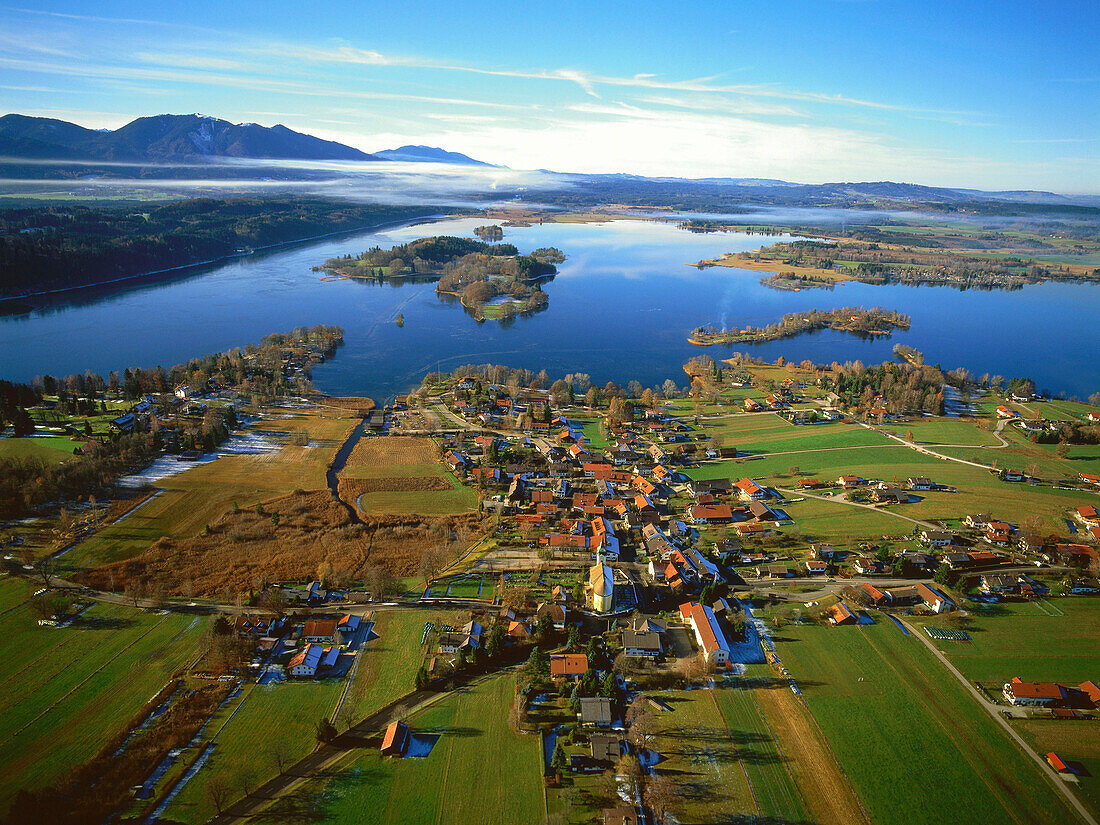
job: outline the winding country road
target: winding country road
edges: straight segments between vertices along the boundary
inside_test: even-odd
[[[1089,825],[1100,825],[1092,815],[1047,762],[1031,748],[1003,717],[998,707],[989,703],[975,687],[920,630],[904,619],[900,619],[912,635],[918,638],[962,685],[1008,734],[1013,741],[1036,763],[1073,807]]]

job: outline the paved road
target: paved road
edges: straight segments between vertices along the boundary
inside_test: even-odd
[[[1071,805],[1089,825],[1100,825],[1067,785],[1041,756],[1033,750],[1003,717],[998,706],[989,703],[975,687],[920,630],[903,619],[902,623],[927,647],[960,682],[976,700],[1040,768],[1050,779]]]

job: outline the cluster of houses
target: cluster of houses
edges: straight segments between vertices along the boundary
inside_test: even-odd
[[[1095,681],[1088,681],[1076,686],[1068,686],[1057,683],[1037,682],[1025,682],[1015,676],[1010,682],[1003,685],[1002,694],[1004,698],[1010,705],[1017,706],[1043,707],[1054,709],[1082,709],[1089,710],[1100,707],[1100,688]]]
[[[165,443],[170,443],[177,434],[177,429],[167,425],[165,419],[182,417],[200,420],[208,407],[188,386],[186,394],[179,388],[173,393],[147,394],[143,396],[130,406],[128,411],[110,420],[107,424],[111,430],[122,433],[145,432],[149,431],[155,418],[158,422],[158,432]],[[217,390],[211,378],[211,386],[204,388],[204,392]]]
[[[859,595],[872,606],[880,608],[920,605],[937,614],[955,609],[956,604],[935,586],[919,583],[914,585],[881,589],[865,582],[858,589]],[[833,622],[839,624],[843,622]]]
[[[283,643],[288,645],[301,644],[286,663],[286,671],[289,676],[303,678],[313,678],[332,671],[337,665],[343,646],[350,642],[360,630],[362,620],[358,615],[348,614],[338,618],[309,619],[304,624],[299,635],[296,629]]]

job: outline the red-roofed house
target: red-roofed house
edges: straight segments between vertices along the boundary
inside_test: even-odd
[[[582,676],[588,670],[588,659],[586,654],[580,653],[568,653],[564,654],[550,654],[550,674],[552,678],[559,678],[574,681]]]
[[[728,664],[730,657],[730,648],[725,636],[717,621],[713,611],[709,606],[689,602],[680,605],[681,617],[687,620],[693,628],[699,646],[708,664],[722,666]]]
[[[747,478],[743,478],[733,485],[738,488],[743,496],[752,500],[760,500],[766,498],[766,492],[753,481]]]
[[[385,734],[381,748],[382,755],[401,755],[404,751],[408,742],[409,736],[409,728],[404,724],[400,722],[393,722],[388,727]]]
[[[855,616],[849,608],[843,602],[839,602],[830,608],[830,622],[835,625],[855,624],[857,620]]]
[[[303,634],[303,638],[306,642],[327,643],[331,644],[337,641],[337,621],[333,619],[325,620],[309,620],[305,622]]]
[[[729,505],[709,505],[697,504],[692,506],[688,510],[688,515],[692,522],[705,524],[718,523],[728,523],[732,518],[732,510]]]
[[[1010,704],[1017,705],[1057,707],[1091,707],[1091,701],[1088,694],[1078,688],[1068,687],[1057,683],[1025,682],[1014,676],[1011,682],[1003,686],[1003,695]]]

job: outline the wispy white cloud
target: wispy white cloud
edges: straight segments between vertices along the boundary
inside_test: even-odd
[[[150,26],[197,31],[212,32],[217,31],[211,28],[148,18],[122,18],[58,12],[41,9],[35,9],[16,7],[0,7],[6,11],[27,15],[79,21],[120,25],[133,25]]]
[[[164,53],[144,51],[133,53],[132,57],[138,61],[157,65],[219,70],[238,70],[246,67],[241,62],[221,57],[191,53]]]

